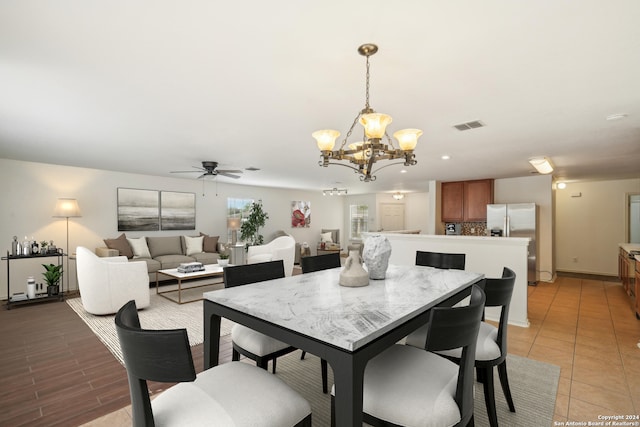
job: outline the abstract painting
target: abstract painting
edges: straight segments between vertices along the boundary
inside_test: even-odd
[[[310,227],[311,221],[311,210],[309,201],[291,201],[291,224],[292,228],[299,228]]]
[[[157,231],[160,229],[159,208],[159,192],[155,190],[143,190],[139,189],[117,188],[117,211],[118,231]]]
[[[196,226],[196,204],[195,193],[175,192],[162,191],[160,195],[160,221],[162,230],[195,230]]]

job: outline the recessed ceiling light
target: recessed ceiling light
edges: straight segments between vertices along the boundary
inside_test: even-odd
[[[557,188],[560,189],[565,189],[567,185],[565,182],[558,182],[557,184]]]
[[[614,121],[623,119],[627,117],[628,115],[624,113],[615,113],[617,114],[612,114],[606,117],[606,120],[609,121]]]
[[[407,170],[405,169],[403,169],[399,172],[402,173],[407,173]]]
[[[449,160],[451,157],[448,155],[442,155],[441,158],[443,160]]]

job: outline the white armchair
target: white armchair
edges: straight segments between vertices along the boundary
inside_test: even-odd
[[[126,256],[102,258],[97,256],[91,251],[84,247],[77,247],[76,253],[78,285],[84,309],[91,314],[102,315],[115,313],[126,303],[131,300],[135,300],[137,308],[144,308],[150,305],[149,277],[146,263],[142,261],[129,262]]]
[[[276,238],[268,244],[256,246],[248,246],[247,261],[248,264],[271,261],[283,260],[286,276],[292,276],[295,254],[295,240],[292,236],[281,236]]]

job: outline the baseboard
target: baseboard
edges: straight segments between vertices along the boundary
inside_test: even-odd
[[[589,280],[595,280],[613,282],[619,282],[618,276],[602,275],[598,274],[582,273],[563,271],[557,271],[557,277],[569,277],[582,279]]]

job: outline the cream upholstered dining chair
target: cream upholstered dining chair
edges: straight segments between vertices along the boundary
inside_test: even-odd
[[[247,264],[253,264],[262,262],[282,260],[284,264],[285,276],[291,276],[293,271],[295,252],[295,239],[288,235],[284,236],[281,236],[264,245],[249,246],[247,252]]]
[[[186,329],[162,330],[147,330],[141,328],[135,301],[129,301],[116,314],[115,323],[128,377],[132,407],[133,426],[215,426],[219,427],[258,426],[282,427],[286,426],[311,427],[311,408],[309,403],[280,379],[254,366],[239,362],[225,363],[196,374]],[[149,395],[147,381],[179,383],[164,391],[151,401]]]
[[[76,250],[77,277],[82,305],[87,312],[96,315],[103,315],[116,313],[121,306],[131,299],[135,300],[138,308],[147,308],[150,304],[150,296],[149,279],[146,262],[142,261],[129,261],[126,256],[110,257],[99,257],[87,248],[79,246]]]
[[[363,385],[363,420],[370,425],[414,426],[418,425],[441,426],[464,426],[473,425],[474,403],[474,358],[485,300],[485,295],[480,286],[473,285],[469,305],[458,307],[434,307],[430,313],[428,339],[423,348],[399,344],[394,345],[369,361],[365,369]],[[461,357],[458,364],[436,353],[436,351],[461,348]],[[331,402],[332,416],[334,420],[334,401],[335,389],[334,385]]]

